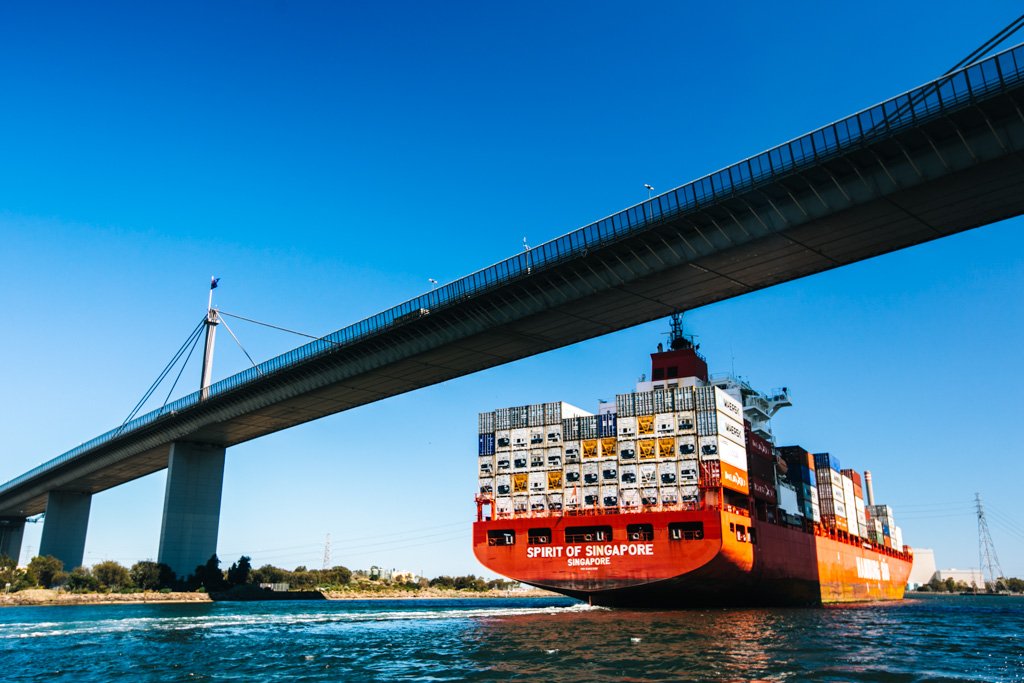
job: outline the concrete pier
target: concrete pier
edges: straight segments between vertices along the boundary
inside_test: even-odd
[[[220,446],[178,442],[171,444],[158,561],[167,564],[182,579],[194,573],[197,566],[205,563],[216,551],[225,457],[225,448]]]
[[[82,566],[92,494],[87,492],[63,491],[51,491],[48,496],[39,553],[40,557],[50,555],[62,561],[66,571]]]
[[[0,556],[6,556],[18,563],[20,555],[25,523],[25,519],[20,517],[0,517]]]

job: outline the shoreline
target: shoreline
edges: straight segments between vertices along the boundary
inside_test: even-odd
[[[131,593],[71,593],[56,589],[29,589],[13,593],[0,593],[0,607],[84,605],[148,604],[163,603],[169,604],[208,603],[216,602],[205,593],[193,592],[173,592],[165,593],[150,591]],[[470,600],[504,598],[564,597],[556,593],[537,589],[514,591],[489,591],[479,592],[432,589],[424,589],[420,591],[364,591],[360,590],[342,591],[326,590],[322,592],[325,598],[330,601],[377,600],[392,600],[461,599]]]

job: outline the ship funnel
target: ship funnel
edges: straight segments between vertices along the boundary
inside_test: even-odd
[[[868,505],[875,506],[873,490],[872,479],[870,471],[864,471],[864,480],[868,502]]]

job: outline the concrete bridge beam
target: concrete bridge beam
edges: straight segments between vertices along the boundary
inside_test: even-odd
[[[52,556],[62,561],[66,571],[82,566],[92,494],[87,492],[69,491],[51,491],[48,495],[47,503],[39,552],[39,556]]]
[[[12,559],[17,563],[20,556],[25,523],[25,518],[17,517],[0,517],[0,556],[5,556]]]
[[[158,561],[167,564],[181,579],[193,574],[197,566],[204,564],[216,552],[225,457],[225,448],[221,446],[180,442],[171,445],[158,556]]]

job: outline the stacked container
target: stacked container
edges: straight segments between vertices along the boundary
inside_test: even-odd
[[[744,422],[750,491],[754,498],[773,506],[778,504],[778,497],[773,449],[770,443],[750,430],[750,422]]]
[[[852,483],[853,495],[853,508],[849,510],[849,499],[847,500],[848,506],[848,511],[851,515],[851,519],[856,519],[858,527],[858,535],[863,538],[870,538],[870,528],[867,521],[866,508],[864,498],[862,482],[860,474],[856,470],[848,469],[843,469],[842,474],[850,479]]]
[[[822,523],[827,527],[845,531],[849,530],[845,500],[843,478],[840,472],[840,464],[837,458],[827,453],[819,453],[814,455],[815,468],[819,501],[821,512]]]
[[[696,444],[701,469],[700,484],[707,488],[721,487],[743,494],[749,494],[749,477],[743,423],[743,409],[740,402],[717,387],[692,387],[692,395],[695,408]]]

